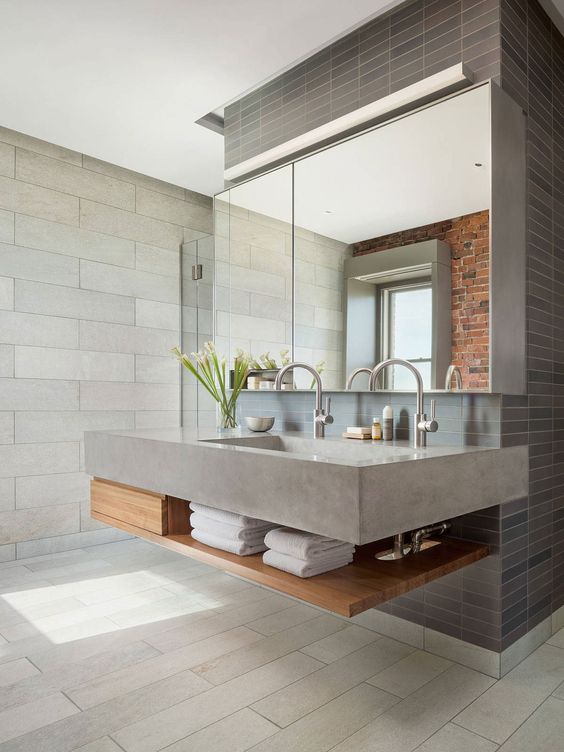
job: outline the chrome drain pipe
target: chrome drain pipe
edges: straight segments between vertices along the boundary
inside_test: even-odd
[[[443,522],[433,525],[420,528],[412,532],[411,541],[411,553],[413,554],[420,553],[423,539],[435,534],[444,534],[451,526],[451,522]]]

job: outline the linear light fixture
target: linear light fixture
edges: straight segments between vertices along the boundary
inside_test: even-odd
[[[472,73],[463,64],[459,63],[333,120],[229,168],[224,171],[225,180],[230,181],[258,171],[265,167],[283,162],[289,157],[329,142],[341,136],[361,129],[363,125],[374,124],[385,117],[400,113],[443,95],[450,93],[473,83]]]

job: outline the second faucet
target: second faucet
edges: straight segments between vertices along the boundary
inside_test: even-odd
[[[283,378],[286,373],[295,368],[301,368],[307,370],[314,378],[316,385],[316,402],[315,409],[313,413],[313,428],[314,438],[324,438],[325,432],[325,425],[333,424],[333,418],[330,414],[330,398],[326,398],[326,405],[324,410],[322,404],[323,400],[322,383],[321,377],[317,370],[308,364],[300,362],[293,362],[281,368],[276,376],[275,385],[275,390],[280,390],[283,382]]]

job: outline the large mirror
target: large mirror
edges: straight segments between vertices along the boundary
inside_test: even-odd
[[[236,347],[251,352],[265,371],[273,371],[290,357],[320,367],[326,389],[344,389],[350,372],[392,356],[409,360],[421,371],[426,389],[443,389],[450,364],[460,369],[462,390],[489,390],[491,143],[489,86],[481,86],[393,121],[225,191],[216,198],[216,334],[232,354]],[[379,388],[402,390],[414,388],[408,371],[390,368]],[[295,387],[308,389],[311,384],[307,373],[295,371]],[[360,373],[351,388],[367,389],[368,375]]]

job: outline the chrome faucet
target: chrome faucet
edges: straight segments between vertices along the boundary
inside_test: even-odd
[[[321,377],[317,370],[308,364],[299,362],[293,362],[281,368],[276,376],[275,385],[275,390],[280,390],[285,374],[295,368],[301,368],[307,370],[313,377],[316,383],[316,405],[313,414],[313,424],[314,438],[323,438],[325,434],[325,425],[333,424],[333,418],[330,414],[330,410],[331,398],[326,398],[325,411],[322,406],[323,397],[322,390],[322,382]]]
[[[445,390],[452,390],[452,376],[455,376],[456,390],[462,390],[462,377],[461,372],[458,366],[451,364],[447,370],[445,381]]]
[[[378,375],[388,366],[400,365],[405,367],[412,372],[416,380],[417,388],[417,403],[413,429],[414,434],[413,443],[414,448],[420,448],[426,446],[426,434],[429,432],[436,432],[438,429],[438,424],[435,419],[436,405],[436,400],[431,400],[431,419],[427,421],[427,417],[424,411],[424,392],[423,381],[420,372],[408,361],[396,358],[392,358],[383,361],[374,367],[370,376],[369,387],[370,391],[374,391]]]
[[[345,388],[346,390],[350,390],[352,386],[353,381],[359,374],[364,373],[371,375],[372,369],[365,367],[360,367],[351,372],[347,380]]]

